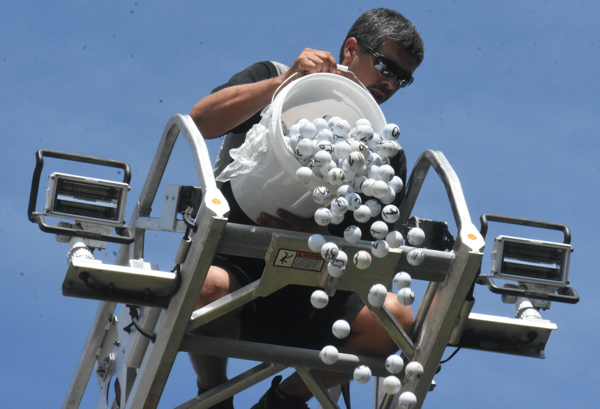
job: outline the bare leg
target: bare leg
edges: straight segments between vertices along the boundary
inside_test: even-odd
[[[396,352],[399,349],[374,315],[364,306],[351,324],[351,332],[344,347],[340,348],[340,352],[379,358],[384,358]],[[396,319],[402,328],[409,334],[414,321],[411,308],[400,305],[394,293],[388,293],[385,304],[388,309]],[[288,394],[301,397],[307,401],[313,396],[311,391],[306,386],[298,374],[294,373],[280,384],[280,389]],[[314,371],[317,375],[328,388],[352,379],[352,374],[323,371]]]
[[[190,353],[192,364],[197,376],[197,384],[199,388],[208,390],[219,385],[227,380],[226,370],[227,362],[227,358],[216,357],[205,355]],[[240,288],[240,285],[236,278],[225,270],[219,267],[211,266],[195,308],[198,309]],[[194,332],[195,334],[225,338],[232,339],[237,339],[240,334],[240,319],[239,314],[243,308],[239,308],[199,328]]]

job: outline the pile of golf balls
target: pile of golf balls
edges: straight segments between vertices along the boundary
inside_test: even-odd
[[[371,252],[361,251],[356,253],[352,259],[358,269],[368,269],[373,257],[384,258],[392,248],[399,248],[405,240],[400,231],[392,230],[388,227],[399,219],[400,211],[392,202],[404,186],[402,179],[396,175],[389,161],[402,149],[397,141],[401,129],[395,124],[386,124],[381,135],[375,132],[367,119],[360,119],[352,126],[342,118],[334,116],[312,120],[302,118],[289,128],[283,123],[286,144],[303,166],[298,169],[296,177],[300,183],[308,184],[317,177],[326,183],[314,189],[312,196],[314,201],[321,206],[314,213],[315,222],[322,226],[341,223],[349,211],[358,223],[365,223],[381,214],[382,221],[374,221],[368,229],[373,239]],[[329,247],[321,253],[328,262],[327,270],[334,277],[340,277],[344,272],[348,257],[344,254],[337,258],[337,245],[333,252]],[[358,226],[352,225],[344,230],[344,237],[350,244],[357,244],[364,234]],[[422,244],[425,238],[424,231],[417,227],[408,232],[407,242],[414,246]],[[419,265],[424,257],[422,252],[418,254],[411,254],[410,264]],[[325,244],[324,239],[312,250],[321,252],[321,247]],[[368,198],[364,204],[360,192]],[[330,187],[338,187],[335,192],[330,192]]]

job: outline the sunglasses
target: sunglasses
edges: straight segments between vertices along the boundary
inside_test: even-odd
[[[391,78],[397,76],[397,87],[400,88],[406,87],[412,83],[414,79],[412,75],[406,72],[391,60],[383,55],[378,53],[372,48],[356,38],[357,43],[371,54],[375,59],[374,68],[387,78]]]

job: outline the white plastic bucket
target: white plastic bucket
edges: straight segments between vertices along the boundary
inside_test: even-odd
[[[316,187],[327,186],[334,195],[338,186],[332,186],[320,177],[315,175],[310,184],[302,184],[295,179],[296,172],[302,165],[285,144],[281,121],[290,126],[302,117],[311,120],[328,115],[341,117],[353,125],[359,118],[365,118],[370,121],[375,132],[381,133],[386,123],[383,113],[373,98],[366,90],[356,83],[339,75],[326,73],[319,73],[305,76],[293,81],[280,91],[272,103],[272,115],[268,128],[269,150],[266,158],[249,173],[231,178],[231,184],[233,193],[238,203],[247,216],[256,221],[262,211],[276,217],[276,210],[282,208],[301,218],[312,218],[316,209],[322,206],[313,202],[312,193]]]

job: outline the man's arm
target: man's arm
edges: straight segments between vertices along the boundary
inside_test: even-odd
[[[223,89],[204,98],[195,105],[190,114],[204,138],[213,139],[221,136],[250,118],[269,104],[274,93],[281,84],[295,73],[299,73],[300,76],[318,72],[336,72],[336,59],[328,52],[314,50],[306,48],[298,57],[287,72],[279,76],[254,83],[239,85]]]

